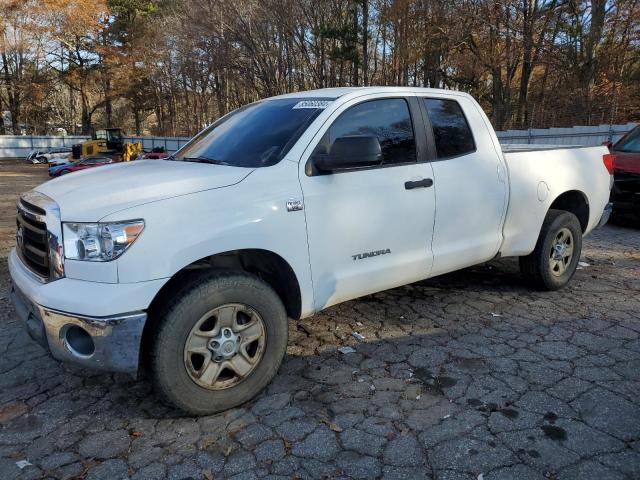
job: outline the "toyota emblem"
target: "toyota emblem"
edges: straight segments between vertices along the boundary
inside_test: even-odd
[[[23,243],[24,239],[23,228],[22,226],[18,226],[16,234],[16,241],[17,245],[21,250],[23,247]]]

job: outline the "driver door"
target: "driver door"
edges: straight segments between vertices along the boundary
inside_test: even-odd
[[[378,136],[382,152],[382,164],[372,167],[345,169],[317,175],[306,164],[313,161],[313,154],[305,153],[300,164],[300,178],[303,194],[316,310],[357,297],[419,280],[428,277],[433,262],[431,247],[435,209],[435,193],[429,182],[434,178],[431,165],[427,160],[426,140],[417,101],[414,97],[373,95],[348,102],[336,111],[317,134],[307,151],[329,154],[337,138],[349,136]]]

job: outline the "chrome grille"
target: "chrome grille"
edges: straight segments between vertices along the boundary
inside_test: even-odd
[[[57,205],[49,198],[37,192],[32,191],[23,195],[17,206],[18,210],[16,219],[17,227],[16,235],[17,251],[19,256],[26,267],[39,277],[41,281],[46,282],[63,276],[62,253],[59,237],[60,223]]]
[[[50,271],[48,258],[49,256],[46,223],[38,220],[30,215],[30,212],[22,209],[18,210],[17,219],[17,231],[16,235],[18,252],[26,266],[44,279],[48,279]]]

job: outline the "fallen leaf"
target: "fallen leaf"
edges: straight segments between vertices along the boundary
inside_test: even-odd
[[[342,432],[343,430],[341,427],[334,423],[330,423],[330,429],[335,432]]]
[[[5,424],[9,422],[15,418],[20,416],[28,412],[28,406],[23,403],[13,403],[1,408],[0,411],[0,424]]]

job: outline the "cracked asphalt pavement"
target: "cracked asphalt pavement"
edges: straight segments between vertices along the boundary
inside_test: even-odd
[[[14,205],[18,194],[46,179],[41,168],[1,162],[0,171],[0,479],[66,478],[107,479],[317,478],[470,479],[640,479],[640,229],[609,225],[586,238],[582,260],[590,265],[581,268],[567,289],[551,293],[533,292],[522,283],[514,260],[506,259],[345,303],[304,321],[291,321],[288,355],[273,383],[251,403],[218,415],[193,418],[161,404],[148,383],[119,375],[96,373],[54,361],[29,338],[10,304],[6,257],[13,242]],[[338,347],[351,346],[355,353],[340,353]],[[354,331],[365,337],[359,342],[353,335]]]

